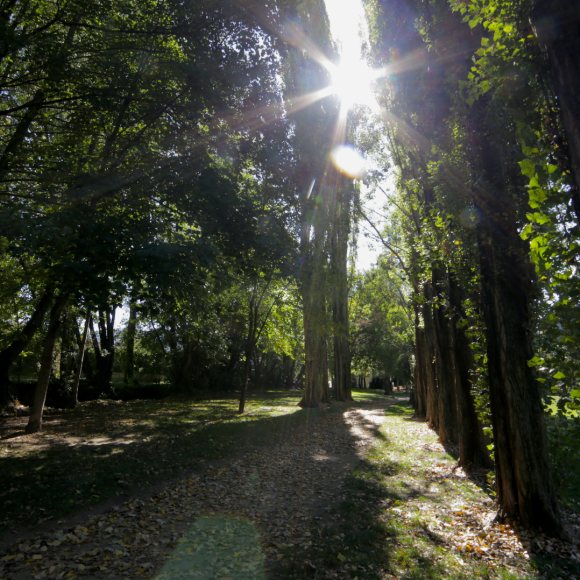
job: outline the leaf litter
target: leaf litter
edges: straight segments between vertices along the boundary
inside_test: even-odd
[[[481,575],[470,572],[474,562],[485,567],[485,576],[494,577],[494,567],[520,577],[534,577],[529,552],[511,526],[494,522],[494,502],[470,481],[466,487],[466,474],[447,456],[426,425],[407,421],[404,436],[423,456],[428,468],[414,460],[401,473],[386,462],[377,472],[379,500],[345,484],[358,472],[370,480],[361,464],[378,465],[372,454],[393,461],[384,450],[401,432],[383,412],[388,400],[382,398],[349,407],[341,404],[309,416],[281,440],[240,453],[227,460],[206,463],[206,467],[155,489],[152,493],[126,499],[99,513],[88,514],[47,532],[39,528],[38,533],[21,541],[17,538],[0,556],[0,577],[8,579],[31,578],[250,578],[281,577],[361,578],[387,578],[407,576],[401,546],[418,545],[436,564],[444,553],[457,563],[453,575],[464,569],[466,577]],[[370,560],[362,561],[354,552],[362,550],[367,527],[362,514],[372,511],[375,519],[389,525],[396,520],[407,536],[386,533],[378,539],[391,547],[390,560],[381,561],[379,550]],[[530,542],[546,551],[566,552],[566,557],[577,558],[577,548],[536,536]],[[342,506],[347,499],[355,506],[355,524],[350,531],[363,534],[358,545],[343,527],[352,525]],[[448,563],[430,571],[429,577],[446,577]],[[396,482],[397,492],[382,486]],[[453,496],[454,504],[441,502]],[[437,551],[427,554],[437,544]]]

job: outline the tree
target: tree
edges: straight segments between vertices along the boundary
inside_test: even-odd
[[[329,202],[333,194],[332,181],[328,175],[327,159],[332,145],[331,139],[333,118],[330,112],[336,109],[328,98],[323,101],[317,101],[292,116],[295,137],[294,142],[297,175],[296,184],[301,194],[300,271],[300,282],[303,304],[303,311],[305,366],[305,393],[300,405],[307,407],[317,407],[328,399],[328,359],[327,355],[329,328],[326,299],[327,295],[327,261],[329,222]],[[289,73],[286,83],[286,99],[299,99],[323,89],[328,81],[328,74],[298,45],[288,51]],[[309,5],[289,12],[288,16],[301,24],[300,37],[318,41],[322,50],[329,50],[330,37],[329,26],[323,3],[318,0]]]
[[[415,166],[413,189],[422,195],[417,206],[422,224],[419,234],[424,241],[418,252],[419,266],[428,275],[419,280],[417,323],[422,321],[425,331],[416,333],[418,353],[424,349],[428,356],[421,355],[420,374],[425,377],[417,390],[426,415],[443,439],[468,441],[473,432],[473,407],[463,382],[466,372],[459,363],[464,348],[454,346],[462,337],[457,323],[462,311],[450,275],[464,277],[451,264],[448,248],[470,246],[475,241],[468,228],[467,212],[475,210],[476,252],[482,305],[484,314],[498,494],[502,512],[526,525],[540,527],[554,534],[561,530],[549,477],[540,393],[528,363],[532,359],[529,306],[531,273],[528,254],[518,235],[523,211],[522,197],[516,194],[523,186],[513,145],[516,141],[516,118],[500,96],[491,92],[494,83],[506,77],[499,75],[499,62],[510,49],[482,37],[478,25],[494,33],[493,41],[510,35],[515,25],[495,22],[515,14],[505,2],[492,7],[473,2],[450,2],[465,18],[465,24],[450,11],[450,3],[439,1],[426,4],[406,1],[395,25],[376,34],[382,43],[402,55],[414,52],[415,68],[394,62],[389,65],[397,71],[397,89],[392,97],[397,141]],[[383,27],[387,24],[377,3],[373,6]],[[433,359],[435,374],[428,371]],[[469,57],[475,54],[475,67]],[[446,231],[453,235],[445,240]],[[435,386],[436,397],[430,396]]]

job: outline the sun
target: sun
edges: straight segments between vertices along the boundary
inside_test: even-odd
[[[370,68],[362,61],[357,59],[345,60],[343,59],[339,64],[332,67],[330,71],[331,77],[331,89],[333,93],[337,95],[340,100],[343,107],[349,110],[358,105],[367,107],[374,111],[377,107],[377,103],[374,92],[373,86],[379,75]]]

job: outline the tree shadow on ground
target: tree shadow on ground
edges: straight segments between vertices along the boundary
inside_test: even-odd
[[[4,424],[0,444],[2,467],[0,471],[0,498],[3,508],[0,518],[0,534],[8,532],[8,540],[12,539],[13,532],[64,516],[115,497],[126,497],[159,482],[174,478],[188,471],[203,468],[206,462],[219,460],[250,447],[271,441],[273,432],[280,436],[291,433],[292,425],[300,421],[300,410],[278,417],[269,417],[282,397],[269,401],[270,407],[259,408],[250,406],[248,414],[239,416],[235,410],[236,399],[227,399],[201,402],[179,401],[92,402],[70,411],[52,411],[46,416],[44,431],[33,436],[14,436],[22,433],[26,417]]]
[[[236,578],[236,565],[244,566],[244,543],[223,544],[220,525],[232,527],[232,538],[238,537],[237,529],[256,529],[248,537],[256,556],[257,570],[266,562],[265,572],[272,578],[379,578],[392,575],[403,578],[444,578],[450,575],[442,556],[451,550],[445,538],[421,521],[402,522],[402,516],[415,499],[424,497],[437,504],[437,512],[444,517],[446,508],[444,496],[454,492],[448,481],[440,477],[435,490],[422,479],[408,477],[410,468],[404,457],[394,460],[382,455],[379,462],[369,454],[361,458],[370,441],[379,441],[378,448],[388,449],[398,443],[391,432],[380,431],[378,401],[367,404],[335,404],[323,410],[299,409],[276,417],[257,409],[242,417],[230,417],[232,399],[228,405],[221,402],[170,407],[158,402],[110,414],[110,430],[95,419],[95,432],[79,434],[71,425],[63,443],[46,445],[25,456],[8,458],[8,469],[0,474],[0,483],[18,505],[7,505],[10,524],[17,526],[23,521],[15,515],[25,501],[34,507],[24,520],[42,517],[44,505],[60,516],[63,507],[73,511],[107,497],[135,495],[138,489],[194,471],[203,475],[205,466],[223,465],[225,470],[246,450],[268,446],[264,471],[234,473],[219,508],[192,511],[185,521],[179,546],[167,559],[165,570],[171,570],[174,564],[191,572],[198,561],[224,563],[224,553],[230,554],[227,573]],[[392,417],[408,415],[409,410],[396,399],[382,399]],[[207,542],[201,554],[197,535],[210,533],[217,537],[216,546]],[[466,568],[470,576],[486,577],[491,568],[474,569]],[[330,438],[323,428],[330,419],[335,427]],[[211,521],[199,520],[212,514],[228,516]],[[275,400],[259,401],[263,407],[275,407]],[[267,474],[269,464],[276,465],[273,473]],[[15,488],[24,481],[29,488]],[[75,433],[79,440],[73,445]]]
[[[565,507],[563,515],[572,542],[562,541],[547,537],[537,531],[521,529],[517,524],[513,524],[513,528],[519,540],[524,547],[529,556],[533,566],[542,577],[549,578],[580,577],[580,564],[574,555],[580,547],[578,540],[580,536],[580,522],[577,511],[573,509],[574,505],[579,505],[577,480],[572,476],[564,482],[558,482],[558,487],[565,497],[563,503]],[[462,469],[470,481],[485,493],[487,497],[495,501],[495,491],[493,485],[493,466],[488,467]],[[458,445],[450,443],[441,444],[448,455],[456,461],[459,470],[459,450]],[[407,421],[425,423],[425,420],[414,417],[406,417]],[[404,415],[404,407],[391,410]],[[558,442],[552,440],[552,445],[557,448]],[[548,416],[548,424],[552,418]],[[555,458],[551,458],[553,464]]]

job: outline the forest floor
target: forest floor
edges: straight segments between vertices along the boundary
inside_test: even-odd
[[[5,419],[0,427],[0,527],[0,578],[250,578],[519,578],[523,577],[580,578],[580,548],[577,543],[557,541],[535,534],[518,533],[509,525],[496,522],[494,504],[486,487],[486,474],[468,477],[426,424],[414,420],[404,397],[389,397],[361,390],[352,404],[335,404],[317,411],[297,409],[298,393],[274,392],[253,396],[243,417],[235,414],[235,400],[226,397],[203,402],[181,400],[85,403],[73,411],[48,413],[42,434],[22,435],[26,417]],[[580,538],[580,516],[569,509],[566,516],[571,538]]]

